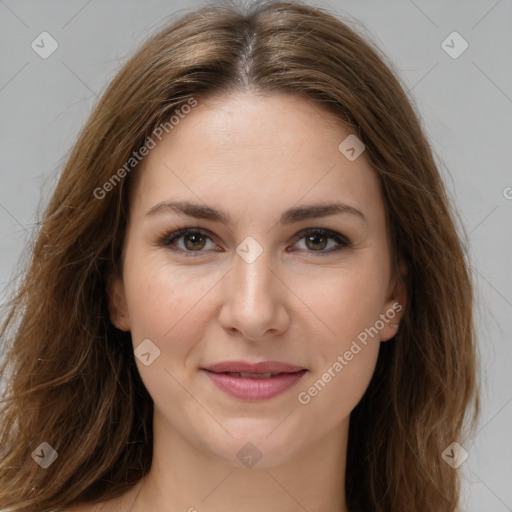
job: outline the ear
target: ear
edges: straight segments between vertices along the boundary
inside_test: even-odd
[[[400,321],[402,320],[406,304],[407,298],[406,280],[407,270],[405,263],[402,260],[399,264],[399,270],[395,274],[389,285],[387,299],[380,317],[384,324],[383,328],[380,332],[380,340],[383,342],[387,341],[395,336],[399,330],[400,326]]]
[[[130,331],[130,325],[125,293],[124,286],[121,277],[114,273],[109,276],[107,285],[108,307],[111,321],[114,326],[119,329],[126,332]]]

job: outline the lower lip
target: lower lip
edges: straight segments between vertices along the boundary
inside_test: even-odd
[[[307,370],[303,370],[292,373],[283,373],[272,377],[259,379],[236,377],[220,373],[216,373],[206,370],[200,370],[206,373],[218,388],[234,397],[246,400],[259,400],[268,399],[280,394],[293,386],[296,382],[300,380]]]

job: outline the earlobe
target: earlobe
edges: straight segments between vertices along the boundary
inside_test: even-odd
[[[127,332],[130,331],[129,315],[128,314],[124,286],[122,280],[119,276],[112,274],[108,280],[107,289],[108,304],[110,319],[113,325],[120,330]]]
[[[380,333],[380,340],[384,342],[389,340],[397,334],[400,328],[400,321],[402,320],[406,304],[407,297],[406,282],[407,269],[404,262],[400,262],[399,267],[399,273],[395,274],[391,290],[382,315],[384,326]]]

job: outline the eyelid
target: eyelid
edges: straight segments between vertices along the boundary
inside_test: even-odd
[[[342,234],[327,228],[314,227],[310,228],[305,228],[296,233],[291,239],[296,243],[310,234],[319,234],[328,238],[332,239],[336,242],[337,246],[326,251],[324,250],[315,251],[311,250],[306,250],[307,253],[316,256],[328,255],[337,252],[342,249],[352,247],[352,243],[348,237]],[[208,238],[213,242],[218,238],[207,229],[196,227],[186,227],[171,232],[167,232],[158,238],[157,245],[167,248],[173,252],[187,256],[200,257],[206,250],[192,251],[186,251],[176,248],[170,248],[172,243],[188,233],[198,233]]]

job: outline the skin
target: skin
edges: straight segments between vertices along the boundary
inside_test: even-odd
[[[134,348],[148,338],[160,349],[160,355],[147,367],[136,358],[139,373],[155,404],[153,465],[146,479],[124,495],[95,510],[144,511],[215,511],[346,512],[344,481],[350,413],[363,396],[373,374],[380,344],[394,336],[402,313],[397,313],[362,349],[306,406],[298,402],[298,392],[307,391],[344,354],[362,331],[371,326],[397,302],[405,306],[405,288],[392,269],[383,202],[377,177],[364,154],[350,162],[337,147],[352,132],[322,107],[293,95],[246,92],[198,99],[198,104],[145,158],[142,169],[133,175],[122,276],[113,278],[109,287],[111,320],[120,330],[131,331]],[[257,402],[233,398],[217,388],[199,368],[225,360],[284,361],[309,370],[294,387],[275,397]],[[354,214],[343,213],[281,225],[278,217],[289,208],[339,200],[363,212],[366,222]],[[207,204],[232,216],[229,224],[184,216],[171,211],[145,214],[158,203],[171,200]],[[352,246],[329,252],[338,242],[321,236],[309,243],[306,235],[296,236],[304,228],[327,228],[348,238]],[[183,236],[168,247],[158,243],[163,236],[182,228],[201,228],[209,233],[187,244]],[[251,265],[236,253],[236,248],[251,235],[264,250]],[[263,456],[253,468],[245,467],[236,455],[250,441]],[[171,251],[172,247],[193,253],[191,258]]]

